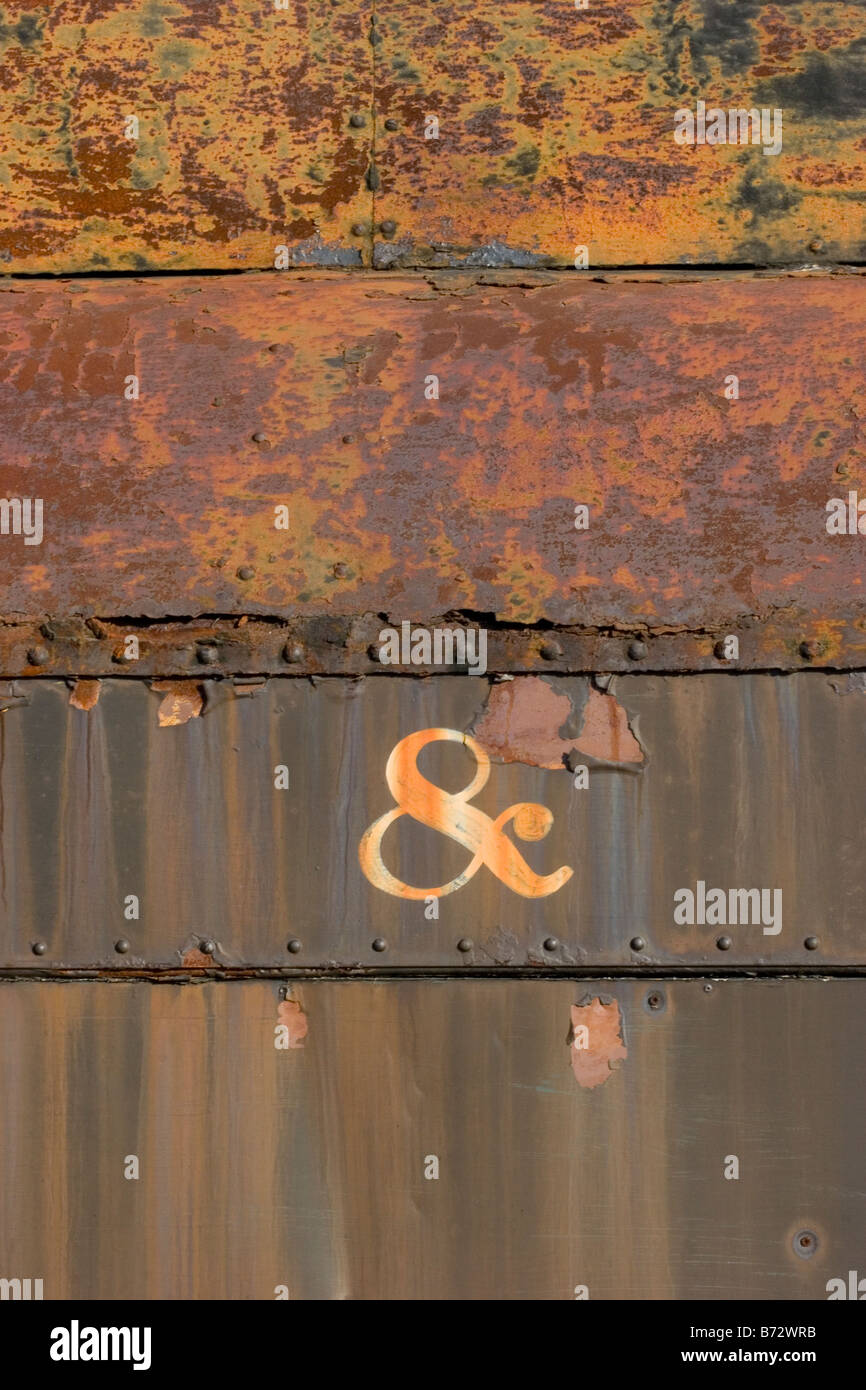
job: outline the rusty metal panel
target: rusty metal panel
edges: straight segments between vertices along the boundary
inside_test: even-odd
[[[865,965],[861,906],[866,889],[861,841],[866,808],[863,676],[795,675],[630,676],[603,692],[586,678],[369,678],[362,681],[275,679],[265,685],[134,681],[21,683],[7,693],[0,725],[0,966],[15,970],[380,969],[459,968],[484,970],[788,967],[815,971]]]
[[[753,0],[625,0],[579,6],[569,0],[507,0],[480,7],[472,0],[408,6],[401,0],[377,0],[376,155],[382,185],[376,195],[376,265],[574,265],[578,248],[586,248],[590,267],[633,264],[811,262],[817,259],[862,260],[864,243],[863,85],[866,14],[862,3],[779,4]],[[753,109],[780,114],[780,145],[734,143],[727,121],[709,132],[726,136],[726,143],[679,145],[674,138],[677,111],[692,111],[697,127],[699,101],[711,110]]]
[[[2,535],[5,620],[63,620],[240,615],[329,620],[388,612],[399,620],[462,611],[509,624],[562,623],[589,642],[577,654],[606,670],[613,653],[592,643],[636,631],[655,639],[662,665],[711,665],[716,639],[739,630],[747,665],[864,664],[866,646],[860,534],[828,534],[828,502],[866,495],[862,445],[866,284],[862,277],[750,277],[668,284],[580,282],[554,274],[521,286],[519,274],[498,271],[492,284],[461,275],[423,278],[311,273],[309,280],[272,277],[18,284],[0,291],[0,412],[15,423],[0,442],[6,497],[43,500],[41,533]],[[33,630],[5,626],[0,643],[1,672],[93,674],[67,648],[52,665],[51,624],[38,661],[32,661]],[[740,380],[740,399],[725,398],[730,373]],[[113,646],[101,652],[102,668],[121,659]],[[578,507],[586,507],[587,529],[575,529]],[[277,529],[278,507],[287,508],[287,529]],[[322,632],[318,648],[344,642]],[[275,632],[274,661],[286,638]]]
[[[282,1000],[276,984],[253,981],[182,988],[84,983],[0,984],[0,1244],[3,1277],[42,1278],[45,1299],[273,1299],[282,1285],[291,1299],[573,1299],[580,1289],[591,1299],[827,1299],[830,1282],[862,1269],[866,1133],[859,1059],[866,1048],[866,981],[623,981],[585,987],[572,981],[310,982]],[[124,1179],[130,1156],[139,1159],[138,1178]]]
[[[370,189],[372,68],[367,9],[351,0],[331,0],[327,5],[291,0],[291,7],[268,0],[187,0],[184,4],[106,0],[35,5],[28,0],[6,0],[0,27],[0,120],[5,131],[0,174],[0,265],[5,271],[39,273],[274,267],[278,246],[285,246],[289,264],[359,265],[369,236],[352,235],[354,222],[370,223],[373,196]]]

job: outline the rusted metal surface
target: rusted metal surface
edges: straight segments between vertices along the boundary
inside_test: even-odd
[[[602,692],[586,678],[526,677],[498,683],[482,678],[271,679],[268,683],[103,681],[98,692],[47,680],[7,686],[0,721],[0,966],[13,971],[385,970],[452,969],[495,971],[776,968],[815,972],[866,965],[860,908],[866,888],[861,834],[866,810],[866,688],[862,676],[815,673],[792,675],[623,676]]]
[[[866,1046],[866,981],[730,981],[649,983],[362,981],[294,985],[291,1015],[307,1021],[302,1046],[277,1046],[285,1005],[275,984],[258,982],[171,989],[140,985],[0,983],[0,1156],[0,1277],[42,1278],[45,1299],[575,1299],[699,1299],[826,1300],[830,1281],[863,1269],[865,1123],[858,1059]],[[580,1086],[573,1070],[572,1013],[589,1014],[588,1052],[595,1046],[595,1001],[618,1016],[628,1052],[595,1087]],[[810,1231],[810,1255],[795,1253],[795,1239]],[[138,1178],[123,1177],[131,1155],[139,1160]]]
[[[863,5],[848,3],[790,6],[746,0],[721,5],[702,0],[634,0],[577,11],[569,0],[504,0],[481,11],[469,0],[423,5],[387,0],[371,5],[243,0],[188,4],[33,5],[30,0],[6,0],[0,27],[0,108],[5,136],[1,173],[0,264],[14,272],[275,267],[277,247],[285,247],[285,264],[352,265],[375,256],[375,264],[574,265],[576,246],[586,245],[591,265],[834,261],[863,259]],[[767,157],[761,145],[678,145],[674,138],[676,112],[701,102],[724,109],[782,111],[782,152]]]
[[[369,234],[373,195],[366,183],[372,152],[372,68],[366,7],[340,0],[324,5],[298,0],[279,10],[271,0],[212,0],[130,5],[120,0],[46,5],[7,0],[0,13],[0,115],[4,132],[0,179],[0,269],[40,273],[275,267],[278,246],[285,246],[288,264],[359,265]],[[368,228],[360,237],[351,231],[357,222]]]
[[[618,667],[624,637],[649,633],[660,664],[711,665],[715,642],[739,632],[748,666],[855,665],[864,657],[863,536],[827,534],[828,501],[866,495],[861,424],[866,352],[866,282],[859,276],[736,278],[671,284],[587,283],[552,274],[521,287],[519,274],[499,272],[490,284],[462,274],[424,278],[310,273],[310,279],[265,277],[7,286],[0,294],[0,413],[14,423],[0,442],[5,499],[43,500],[42,538],[0,534],[4,573],[3,618],[46,621],[62,643],[66,620],[148,618],[248,615],[305,621],[387,614],[397,622],[459,611],[485,625],[563,623],[577,634],[574,661]],[[108,668],[108,642],[90,665],[98,628],[81,644],[79,668],[68,648],[53,666],[51,637],[34,665],[27,638],[7,629],[0,644],[3,674],[99,674]],[[145,674],[189,674],[187,657],[140,666]],[[252,670],[274,669],[287,639],[275,629],[270,657],[253,660]],[[346,670],[346,657],[318,656],[322,669]],[[730,374],[740,379],[739,400],[724,396]],[[138,378],[139,398],[124,395],[129,376]],[[343,644],[325,635],[316,652]]]
[[[401,0],[377,0],[376,153],[382,181],[376,196],[376,265],[574,265],[576,248],[586,247],[589,265],[861,260],[866,242],[863,87],[866,16],[862,3],[777,4],[755,0],[620,0],[615,4],[593,0],[580,12],[570,0],[510,0],[480,7],[472,0],[408,6]],[[755,144],[678,145],[674,137],[676,111],[696,111],[699,100],[709,108],[750,108],[781,112],[782,151],[768,155]],[[384,118],[397,119],[397,129],[389,132]]]

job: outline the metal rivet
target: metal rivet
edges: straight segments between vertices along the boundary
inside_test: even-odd
[[[802,1258],[810,1258],[815,1254],[819,1243],[816,1234],[810,1230],[801,1230],[794,1236],[793,1245],[795,1252]]]
[[[658,1011],[664,1008],[665,1000],[664,994],[660,991],[656,990],[648,994],[646,1001],[648,1008],[654,1011]]]
[[[287,643],[284,647],[282,652],[283,658],[287,663],[297,664],[303,661],[305,653],[304,648],[300,643]]]
[[[387,948],[387,942],[382,938],[380,937],[373,940],[372,945],[372,949],[377,952],[384,952]]]
[[[825,248],[825,244],[823,240],[819,238],[814,238],[809,244],[809,249],[814,252],[820,252]]]
[[[809,936],[804,940],[804,945],[807,950],[813,951],[819,949],[819,938],[815,936]]]
[[[548,660],[556,660],[562,656],[562,648],[560,643],[554,639],[547,639],[541,645],[539,649],[543,659]]]
[[[267,436],[262,432],[257,432],[252,435],[252,441],[258,443],[269,443]]]
[[[399,129],[399,121],[394,118],[387,118],[384,123],[385,129],[389,131],[395,131]]]
[[[372,661],[378,663],[381,655],[379,647],[374,644],[370,644],[367,649],[368,658]]]
[[[387,237],[391,237],[395,234],[397,227],[395,220],[387,219],[380,222],[380,230],[383,235]]]
[[[214,941],[209,939],[207,939],[200,942],[200,949],[203,954],[212,955],[216,952],[216,945]]]
[[[299,953],[302,948],[302,944],[298,939],[293,939],[288,942],[287,948],[290,953],[295,954]]]
[[[350,127],[357,129],[364,128],[366,121],[365,115],[358,113],[350,115],[349,122]]]
[[[557,938],[553,937],[549,937],[544,940],[543,946],[545,951],[553,952],[559,949],[559,942]]]
[[[33,954],[40,956],[45,954],[47,950],[47,946],[45,942],[38,941],[32,944],[32,950]]]
[[[249,580],[253,578],[255,574],[254,568],[250,566],[241,566],[236,572],[238,578],[242,580]]]
[[[723,640],[718,640],[715,644],[713,649],[715,657],[719,660],[727,660],[729,659],[726,654],[725,643]]]
[[[209,644],[203,644],[198,646],[197,651],[197,659],[202,664],[213,664],[219,661],[219,652],[216,646]]]
[[[352,224],[351,231],[354,236],[364,236],[367,232],[367,228],[364,224],[358,223]]]
[[[115,950],[117,953],[124,954],[129,950],[130,943],[124,939],[120,939],[115,944]]]
[[[333,567],[333,572],[336,577],[343,578],[348,575],[348,565],[344,562],[338,562]]]
[[[717,939],[716,945],[719,950],[726,951],[730,949],[732,945],[732,940],[729,936],[723,935]]]
[[[342,436],[342,442],[345,444],[351,444],[355,442],[356,438],[354,434],[349,433]]]
[[[223,404],[223,398],[218,396],[212,399],[212,406],[217,407],[221,407]]]
[[[457,942],[457,948],[459,952],[466,953],[470,952],[473,948],[473,943],[471,939],[467,938],[463,938]]]
[[[646,944],[644,938],[637,936],[630,940],[630,947],[632,951],[639,952],[644,950]]]
[[[627,654],[630,659],[636,661],[641,660],[647,656],[647,646],[643,641],[635,640],[628,645]]]
[[[50,654],[46,648],[39,646],[28,650],[27,656],[29,664],[39,666],[47,663],[50,659]]]
[[[819,653],[819,649],[818,644],[813,641],[808,640],[801,643],[799,649],[800,655],[806,660],[813,660]]]

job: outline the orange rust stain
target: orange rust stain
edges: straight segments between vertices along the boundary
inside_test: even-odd
[[[201,716],[204,700],[202,690],[199,684],[193,681],[156,681],[151,683],[151,689],[166,694],[159,708],[158,718],[160,728],[186,724],[190,719]]]
[[[285,999],[278,1006],[278,1022],[287,1028],[288,1045],[290,1049],[303,1048],[305,1039],[308,1033],[308,1020],[298,1001],[291,999]]]
[[[627,1058],[627,1050],[621,1038],[621,1016],[618,1002],[614,1000],[607,1004],[596,998],[585,1004],[571,1006],[571,1025],[569,1041],[572,1068],[578,1084],[584,1089],[592,1089],[606,1081],[618,1062]]]
[[[186,968],[213,968],[214,964],[213,957],[205,954],[197,948],[190,948],[184,954],[182,958],[182,965]]]
[[[556,691],[543,677],[527,676],[493,684],[484,711],[473,732],[478,742],[490,756],[507,763],[518,762],[554,770],[564,768],[566,755],[579,752],[603,761],[633,764],[642,764],[645,756],[629,725],[627,713],[614,696],[591,688],[584,711],[582,729],[575,739],[562,739],[558,732],[574,714],[569,694]]]
[[[97,705],[101,690],[101,682],[97,680],[79,679],[74,682],[69,699],[70,706],[83,711],[89,711]]]

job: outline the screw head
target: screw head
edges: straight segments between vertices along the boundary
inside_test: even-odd
[[[255,574],[254,568],[250,566],[241,566],[236,570],[237,577],[242,580],[249,580],[253,578]]]
[[[205,939],[200,942],[200,949],[203,954],[208,955],[213,955],[216,950],[216,945],[214,941],[210,939]]]
[[[810,640],[806,640],[801,643],[799,649],[800,655],[806,660],[812,660],[818,656],[819,652],[819,648],[817,643]]]
[[[47,950],[47,944],[41,941],[38,941],[33,943],[31,948],[34,955],[40,956],[45,954]]]
[[[217,646],[210,644],[200,644],[197,649],[197,659],[202,664],[208,665],[217,663],[219,659],[219,652]]]
[[[807,950],[812,951],[817,950],[820,944],[818,936],[811,935],[806,938],[804,942],[804,945]]]
[[[378,937],[372,941],[372,949],[376,952],[384,952],[387,948],[387,944],[384,938]]]
[[[41,646],[37,646],[28,650],[27,654],[28,664],[39,666],[46,664],[50,659],[50,655],[47,649]]]
[[[726,935],[718,937],[716,944],[719,950],[726,951],[730,949],[732,945],[732,938]]]
[[[389,131],[395,131],[399,129],[399,121],[394,118],[387,118],[384,123],[385,129]]]
[[[559,942],[557,938],[551,936],[545,939],[543,943],[544,950],[548,952],[555,952],[559,947]]]
[[[295,642],[293,643],[289,642],[284,646],[282,654],[285,661],[291,664],[298,664],[304,660],[304,648],[302,644]]]
[[[120,954],[125,954],[129,949],[130,944],[128,940],[121,939],[115,942],[115,951]]]
[[[298,939],[293,939],[288,942],[287,949],[290,953],[295,954],[299,953],[302,948],[302,943]]]
[[[793,1242],[793,1246],[796,1254],[803,1258],[811,1258],[815,1253],[819,1244],[817,1236],[812,1230],[802,1230],[796,1233]]]
[[[473,948],[473,943],[471,939],[467,938],[463,938],[457,942],[457,949],[462,953],[469,953]]]
[[[541,657],[546,660],[555,660],[561,657],[563,653],[562,645],[555,639],[546,639],[541,645],[539,649]]]
[[[636,639],[631,642],[628,647],[627,652],[629,659],[636,661],[642,660],[646,657],[648,649],[645,642]]]
[[[359,113],[353,113],[349,119],[349,124],[351,128],[358,129],[363,128],[366,123],[366,119],[364,115]]]
[[[641,936],[636,936],[630,940],[630,947],[632,951],[639,952],[643,951],[645,948],[646,942]]]

